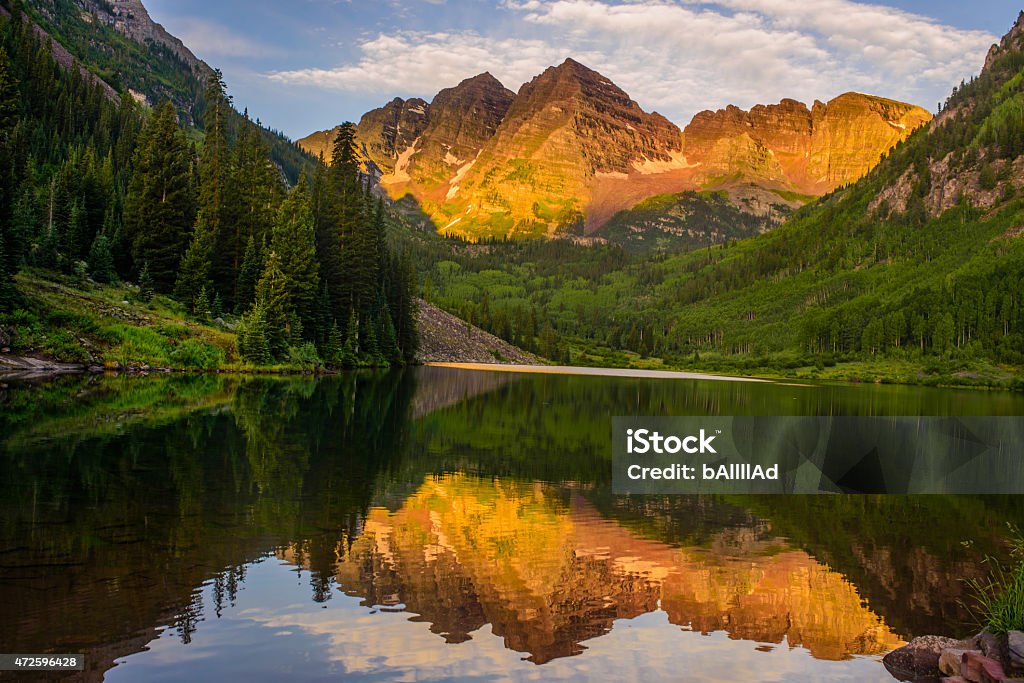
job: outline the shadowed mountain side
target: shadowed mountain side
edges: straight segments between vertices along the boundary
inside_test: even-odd
[[[483,330],[424,301],[418,300],[418,316],[420,343],[417,357],[420,362],[460,362],[483,363],[538,364],[540,359]]]

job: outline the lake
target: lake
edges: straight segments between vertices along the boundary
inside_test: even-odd
[[[912,496],[616,496],[611,493],[611,416],[623,415],[1024,415],[1024,395],[879,385],[800,385],[560,374],[527,374],[422,366],[404,371],[355,373],[319,379],[223,376],[61,377],[45,382],[0,384],[0,652],[85,654],[86,672],[51,680],[167,681],[288,680],[444,681],[547,680],[889,681],[879,658],[916,634],[973,634],[963,579],[982,575],[981,556],[1004,554],[1008,523],[1024,524],[1024,497]]]

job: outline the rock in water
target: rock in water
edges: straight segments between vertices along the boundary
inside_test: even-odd
[[[943,675],[939,668],[940,657],[943,650],[964,647],[965,642],[951,638],[938,636],[921,636],[911,640],[908,644],[889,653],[883,659],[883,663],[888,671],[895,677],[902,680],[911,680],[927,677],[937,677]]]

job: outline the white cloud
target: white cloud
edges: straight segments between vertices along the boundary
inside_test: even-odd
[[[439,90],[456,84],[466,78],[488,70],[511,89],[536,75],[547,66],[560,61],[574,51],[552,45],[540,39],[502,38],[498,39],[471,32],[432,32],[406,31],[388,35],[381,35],[360,44],[362,54],[358,62],[330,69],[311,68],[270,73],[269,78],[280,83],[315,86],[321,88],[377,93],[386,100],[394,93],[413,93],[429,98]]]
[[[855,90],[911,101],[931,109],[954,85],[980,68],[986,51],[996,37],[981,31],[962,30],[894,8],[842,0],[816,0],[812,3],[785,0],[630,0],[502,0],[505,17],[490,34],[470,31],[421,32],[409,31],[378,35],[359,44],[360,58],[336,68],[276,72],[268,76],[277,82],[377,94],[382,102],[394,94],[413,94],[427,98],[467,77],[488,69],[512,89],[570,55],[612,79],[648,109],[656,109],[683,126],[697,111],[733,103],[744,107],[791,97],[808,102]]]
[[[194,52],[202,57],[212,56],[231,57],[264,57],[274,55],[278,50],[235,33],[220,24],[203,19],[192,17],[178,17],[173,19],[173,33],[178,37]]]

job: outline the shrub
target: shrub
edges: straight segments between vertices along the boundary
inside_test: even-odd
[[[181,367],[207,370],[217,368],[222,364],[224,359],[223,352],[218,348],[212,345],[196,339],[187,339],[178,345],[170,354],[170,358],[174,364]]]
[[[289,349],[289,363],[295,365],[314,365],[320,363],[320,359],[315,345],[310,341],[298,346],[291,346]]]

